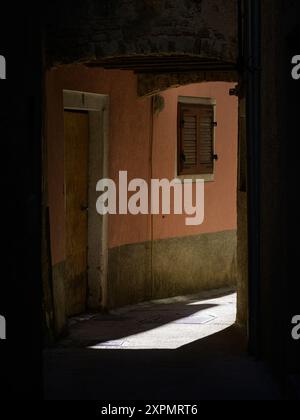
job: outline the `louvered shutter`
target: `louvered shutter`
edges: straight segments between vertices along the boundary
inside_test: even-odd
[[[211,105],[193,105],[179,104],[179,174],[189,174],[193,175],[200,174],[212,174],[214,170],[214,107]]]

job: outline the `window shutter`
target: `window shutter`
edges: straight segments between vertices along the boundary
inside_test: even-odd
[[[211,105],[193,105],[179,104],[180,127],[179,128],[179,174],[189,174],[193,175],[198,174],[212,174],[214,169],[214,107]]]
[[[212,174],[214,169],[214,111],[213,106],[209,106],[201,105],[198,109],[198,166],[201,174]]]
[[[183,157],[182,155],[183,165],[184,169],[188,170],[189,169],[194,169],[197,165],[197,114],[188,111],[184,111],[182,121],[182,145]]]

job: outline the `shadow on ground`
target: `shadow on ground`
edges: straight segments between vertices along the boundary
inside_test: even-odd
[[[154,302],[123,309],[108,315],[96,315],[91,318],[85,317],[72,320],[69,337],[62,341],[54,348],[46,350],[44,360],[45,396],[46,400],[94,400],[98,401],[129,400],[171,400],[175,401],[234,400],[281,400],[280,391],[270,373],[264,366],[247,355],[247,339],[243,331],[234,324],[236,305],[236,294],[222,292],[210,296],[178,298],[165,301]],[[95,344],[100,347],[89,348]]]

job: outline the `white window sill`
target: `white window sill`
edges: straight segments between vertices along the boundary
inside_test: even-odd
[[[180,181],[189,180],[193,183],[194,183],[198,180],[204,180],[204,182],[214,182],[215,180],[215,175],[213,174],[202,174],[200,175],[176,175],[178,176],[176,178]]]

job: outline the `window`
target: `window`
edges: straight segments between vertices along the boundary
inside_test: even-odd
[[[191,98],[185,98],[181,97],[178,106],[178,175],[210,175],[214,174],[214,161],[218,158],[215,154],[214,148],[215,128],[217,124],[215,121],[215,101],[211,99]]]

